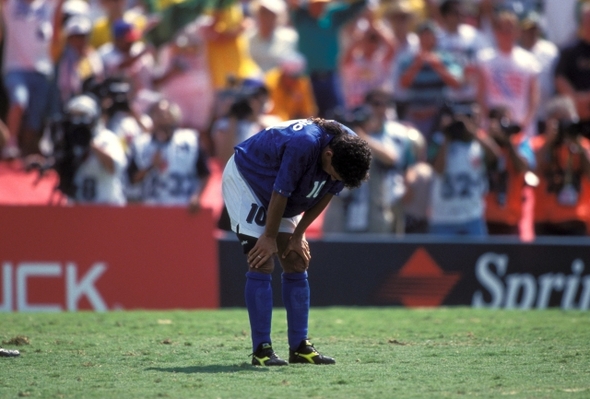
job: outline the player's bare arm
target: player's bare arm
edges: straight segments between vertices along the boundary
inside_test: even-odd
[[[334,195],[328,193],[315,205],[303,214],[301,221],[298,224],[293,234],[290,236],[284,251],[282,251],[281,258],[286,259],[290,252],[295,252],[304,260],[306,270],[309,265],[311,258],[308,242],[305,238],[305,233],[308,227],[312,224],[328,205],[333,196]]]

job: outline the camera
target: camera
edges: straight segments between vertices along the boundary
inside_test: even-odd
[[[558,141],[562,141],[567,138],[572,139],[576,138],[578,136],[582,136],[590,139],[590,121],[575,121],[560,119],[558,122]]]
[[[98,101],[105,113],[110,117],[119,111],[130,112],[129,95],[132,86],[122,77],[110,77],[102,81],[97,80],[95,77],[91,77],[83,83],[83,92],[94,96]]]
[[[76,188],[73,182],[74,176],[76,172],[85,159],[89,152],[93,136],[93,131],[101,115],[99,106],[97,100],[92,95],[84,94],[73,98],[66,104],[62,119],[54,121],[52,128],[52,137],[54,144],[54,162],[53,167],[60,177],[59,184],[57,188],[69,197],[74,197],[76,192]]]
[[[499,125],[501,130],[505,135],[509,137],[520,132],[522,130],[521,126],[510,121],[510,119],[504,117],[499,120]]]
[[[466,124],[466,120],[470,120],[474,117],[476,113],[474,108],[474,104],[466,103],[459,103],[445,102],[441,109],[439,119],[439,125],[443,134],[450,140],[468,141],[471,139],[471,135]]]

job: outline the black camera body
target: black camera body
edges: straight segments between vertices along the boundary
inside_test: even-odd
[[[520,132],[521,132],[522,128],[519,124],[516,124],[512,122],[507,118],[501,118],[499,122],[500,128],[503,133],[507,136],[509,137]]]
[[[442,132],[449,140],[460,141],[470,141],[472,137],[464,120],[473,118],[475,113],[472,104],[452,103],[446,102],[441,109],[440,117],[440,121],[447,119],[451,121],[442,128]]]
[[[590,120],[580,121],[570,121],[561,119],[558,123],[558,141],[562,141],[567,138],[572,139],[581,136],[590,139]]]
[[[110,77],[101,81],[95,80],[97,79],[93,77],[86,80],[83,84],[83,90],[86,94],[90,94],[97,98],[103,110],[109,117],[119,111],[130,112],[129,94],[131,90],[131,85],[127,82],[125,78],[119,77]]]
[[[84,123],[75,123],[66,116],[64,119],[55,122],[51,130],[54,144],[54,161],[53,168],[57,173],[59,177],[59,182],[57,189],[70,198],[74,198],[76,193],[76,187],[73,181],[76,172],[89,153],[93,135],[94,124]]]

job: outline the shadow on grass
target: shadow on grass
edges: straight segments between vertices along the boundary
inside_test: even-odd
[[[199,366],[177,367],[152,367],[144,369],[147,371],[153,371],[173,373],[183,373],[187,374],[206,373],[219,373],[242,372],[246,371],[267,372],[269,368],[263,367],[258,367],[245,363],[240,365],[213,365]]]

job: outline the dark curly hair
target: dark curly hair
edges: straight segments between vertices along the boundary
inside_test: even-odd
[[[372,157],[370,149],[367,142],[354,134],[349,134],[340,123],[332,120],[327,120],[320,118],[310,118],[310,120],[326,132],[334,136],[329,145],[333,152],[332,161],[332,165],[342,180],[345,186],[351,188],[356,188],[360,186],[362,182],[368,180],[369,176],[369,169]]]

